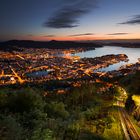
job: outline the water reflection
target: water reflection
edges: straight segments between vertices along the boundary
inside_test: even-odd
[[[48,75],[48,71],[42,70],[44,71],[36,71],[31,73],[27,73],[26,76],[29,77],[42,77]]]
[[[110,67],[100,69],[97,71],[110,71],[119,69],[119,67],[128,63],[134,63],[138,62],[138,58],[140,58],[140,48],[128,48],[116,46],[105,46],[101,48],[96,48],[95,50],[91,50],[87,51],[74,54],[72,55],[76,55],[81,57],[82,58],[86,57],[89,58],[99,57],[104,55],[115,54],[126,54],[128,57],[129,61],[127,62],[122,62],[115,64],[108,66]]]

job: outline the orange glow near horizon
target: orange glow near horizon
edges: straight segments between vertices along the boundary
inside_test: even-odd
[[[35,40],[40,41],[38,40],[43,41],[55,40],[62,41],[79,41],[94,40],[104,40],[119,39],[140,39],[140,34],[133,34],[135,35],[130,34],[129,35],[121,36],[117,35],[119,36],[110,36],[106,35],[98,36],[100,35],[96,36],[95,35],[87,36],[83,36],[85,35],[81,36],[58,36],[52,37],[38,36],[24,37],[26,39]]]
[[[15,36],[15,39],[16,39],[19,40],[27,40],[42,41],[48,41],[52,40],[65,41],[85,41],[90,40],[88,41],[92,40],[90,41],[95,40],[108,40],[127,39],[125,40],[130,39],[140,39],[140,34],[133,34],[135,35],[130,34],[129,35],[121,36],[117,35],[119,36],[103,35],[101,36],[97,35],[99,36],[92,35],[86,36],[82,35],[84,36],[63,36],[47,37],[38,35],[28,36]],[[10,40],[14,39],[14,38],[13,38],[9,36],[9,40]]]

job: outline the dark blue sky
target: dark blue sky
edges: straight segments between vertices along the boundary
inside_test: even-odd
[[[59,39],[63,40],[63,39],[67,40],[80,39],[97,39],[120,38],[140,38],[140,0],[0,0],[0,40],[17,39],[27,39],[40,40]]]

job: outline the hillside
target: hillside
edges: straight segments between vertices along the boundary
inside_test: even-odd
[[[42,48],[57,49],[62,49],[77,48],[93,49],[96,47],[102,47],[102,46],[96,43],[79,42],[69,41],[54,41],[56,40],[48,41],[39,41],[23,40],[9,40],[11,41],[2,42],[0,43],[0,47],[1,49],[12,48],[16,46],[16,47],[21,48]]]
[[[128,111],[133,117],[137,122],[137,124],[140,128],[140,72],[135,73],[137,74],[127,76],[122,79],[121,80],[120,82],[126,90],[128,95],[128,96],[125,106]]]

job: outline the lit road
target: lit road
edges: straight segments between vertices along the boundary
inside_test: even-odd
[[[25,60],[23,57],[18,54],[17,56],[16,54],[17,57],[23,60]]]
[[[126,93],[124,89],[120,87],[122,89],[123,93],[121,94],[124,94],[120,96],[120,100],[118,101],[117,102],[118,107],[119,105],[119,109],[120,119],[122,127],[125,137],[126,140],[140,140],[140,136],[137,130],[133,124],[133,123],[130,118],[128,114],[124,108],[124,103],[123,99],[126,98]]]
[[[37,71],[43,69],[48,69],[48,66],[39,66],[41,67],[36,67],[29,70],[31,71],[27,71],[24,73],[27,73],[33,71]]]
[[[11,70],[15,76],[15,78],[16,76],[21,84],[25,82],[19,75],[18,77],[18,75],[15,71],[11,66],[9,66]]]
[[[129,140],[140,140],[140,138],[139,134],[136,129],[129,117],[128,113],[124,110],[126,109],[120,108],[121,120],[123,125],[124,124],[125,125],[125,129],[123,129],[125,134],[126,139]]]

